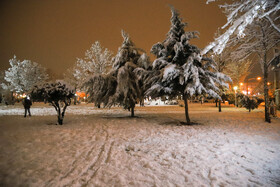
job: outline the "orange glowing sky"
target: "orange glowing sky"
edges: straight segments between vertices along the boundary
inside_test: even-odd
[[[217,3],[213,3],[206,5],[206,0],[102,0],[28,0],[0,0],[0,71],[4,70],[8,68],[9,64],[8,60],[15,54],[20,60],[29,59],[41,64],[58,77],[61,78],[64,70],[72,66],[75,62],[77,57],[84,58],[84,53],[96,40],[100,41],[102,46],[107,48],[116,53],[118,48],[122,44],[121,29],[127,31],[138,48],[142,48],[152,57],[149,52],[152,45],[156,43],[164,40],[170,26],[170,20],[171,14],[169,5],[173,5],[180,12],[182,19],[190,25],[185,30],[196,30],[200,32],[200,38],[191,42],[201,48],[205,47],[213,38],[215,31],[227,21],[221,9],[218,8]]]

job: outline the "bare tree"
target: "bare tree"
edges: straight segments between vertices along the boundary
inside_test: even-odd
[[[216,68],[217,72],[223,73],[229,75],[226,71],[226,68],[230,62],[228,58],[229,53],[227,52],[229,51],[223,51],[222,53],[218,54],[216,54],[213,58],[216,64]],[[224,96],[227,89],[228,91],[228,88],[223,86],[219,86],[220,92],[219,94],[222,98],[223,94]],[[222,100],[216,99],[216,108],[217,106],[217,101],[218,103],[218,108],[219,112],[223,111],[221,109],[221,104]],[[229,82],[231,82],[230,80]]]
[[[78,85],[78,81],[76,77],[74,75],[75,69],[72,67],[68,69],[64,72],[63,76],[63,80],[76,88]]]
[[[248,58],[252,55],[255,54],[258,56],[260,65],[261,65],[263,74],[264,91],[265,101],[265,121],[270,123],[269,110],[269,105],[268,88],[267,84],[268,80],[268,71],[271,64],[271,60],[268,54],[271,49],[280,41],[280,33],[274,29],[270,22],[266,19],[262,19],[252,23],[244,32],[247,37],[239,38],[232,38],[229,45],[236,46],[235,50],[231,55],[233,59],[238,60],[243,60]]]
[[[230,56],[232,50],[230,46],[227,46],[222,52],[218,54],[219,53],[207,53],[212,55],[211,56],[215,62],[215,64],[217,72],[223,73],[229,75],[231,78],[231,74],[228,73],[230,72],[226,70],[231,69],[227,67],[233,62],[231,61]],[[222,86],[219,87],[220,91],[220,96],[222,96],[224,95],[227,88],[226,88]],[[221,112],[221,100],[216,99],[216,106],[217,108],[217,103],[219,104],[218,109],[219,107],[219,112]],[[217,29],[219,30],[215,33],[215,37],[217,37],[222,34],[221,33],[220,29]],[[232,84],[232,81],[228,81],[231,82]]]
[[[224,70],[225,73],[230,76],[233,82],[232,83],[233,85],[237,85],[241,82],[244,82],[245,78],[251,73],[251,70],[253,66],[253,62],[252,61],[247,59],[248,60],[238,61],[231,61],[231,62],[227,64],[226,68]]]

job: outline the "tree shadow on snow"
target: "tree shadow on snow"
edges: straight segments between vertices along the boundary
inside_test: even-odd
[[[49,126],[53,125],[57,125],[62,126],[55,122],[49,122],[45,124]],[[63,125],[65,124],[64,122]]]
[[[113,115],[105,115],[107,116],[103,116],[100,118],[109,119],[132,119],[143,118],[139,116],[130,117],[132,116],[121,116],[117,115],[119,116]]]
[[[233,105],[223,105],[221,106],[222,110],[224,108],[233,108],[235,106]],[[213,105],[208,107],[215,108],[218,110],[218,106]]]
[[[59,122],[51,121],[44,124],[50,126],[52,125],[57,126],[63,126],[68,124],[68,122],[63,122],[63,124],[61,125],[57,123]]]
[[[169,121],[162,122],[164,123],[160,123],[160,125],[166,125],[181,126],[189,126],[204,125],[201,123],[195,122],[193,121],[189,124],[186,122],[171,118],[170,119]]]

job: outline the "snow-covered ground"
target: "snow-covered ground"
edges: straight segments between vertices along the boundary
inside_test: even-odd
[[[33,117],[23,118],[23,106],[0,106],[0,186],[118,186],[270,186],[280,186],[280,119],[273,119],[271,124],[265,123],[262,109],[255,110],[250,113],[245,110],[226,106],[220,114],[213,104],[190,104],[190,118],[199,125],[187,126],[179,126],[178,120],[184,120],[184,108],[177,106],[157,106],[137,107],[135,113],[139,117],[129,118],[129,113],[119,108],[107,109],[98,109],[90,105],[70,106],[67,110],[64,126],[54,125],[56,121],[55,112],[53,108],[46,105],[35,103],[31,110]]]

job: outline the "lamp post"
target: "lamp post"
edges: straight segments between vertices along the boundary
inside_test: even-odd
[[[237,99],[236,92],[238,88],[239,87],[235,86],[233,88],[235,92],[235,107],[237,107]]]

